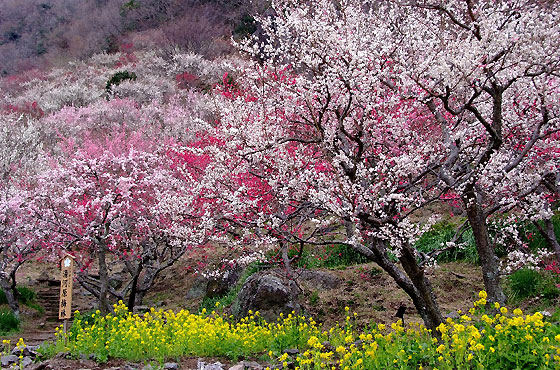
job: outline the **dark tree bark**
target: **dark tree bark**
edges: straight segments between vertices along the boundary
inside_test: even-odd
[[[357,245],[352,245],[352,248],[365,257],[375,262],[395,280],[395,281],[407,294],[411,298],[416,309],[422,318],[427,329],[430,330],[433,336],[439,337],[440,334],[435,329],[444,321],[431,285],[424,272],[423,268],[419,264],[413,249],[407,244],[402,247],[400,259],[404,272],[394,263],[390,259],[387,253],[387,246],[385,241],[371,237],[367,242],[369,246]],[[350,238],[354,232],[352,226],[346,221],[346,232]]]
[[[0,274],[0,286],[5,294],[8,305],[16,317],[19,318],[20,313],[19,308],[17,286],[16,288],[16,283],[15,270],[13,273],[9,274],[6,273]]]
[[[535,227],[536,226],[540,233],[545,239],[550,248],[554,250],[557,259],[560,263],[560,244],[557,239],[554,230],[554,225],[551,219],[543,220],[544,224],[544,229],[538,222],[534,222]]]
[[[482,269],[484,285],[488,295],[489,302],[498,302],[505,305],[506,297],[501,286],[498,264],[498,260],[495,254],[494,249],[489,237],[488,227],[485,214],[480,203],[477,198],[475,189],[473,185],[468,185],[463,200],[466,210],[468,220],[473,232],[477,251]]]
[[[142,265],[141,265],[139,266],[138,267],[137,272],[133,277],[131,285],[129,297],[128,302],[128,309],[131,313],[132,312],[136,303],[137,298],[141,298],[137,296],[138,292],[138,280],[140,273],[142,269]],[[140,303],[141,305],[141,301],[140,299]]]
[[[98,240],[98,248],[97,252],[98,256],[99,272],[99,283],[98,308],[102,313],[104,315],[108,314],[111,310],[111,306],[108,299],[109,287],[109,280],[108,269],[106,261],[107,246],[104,240]]]
[[[414,289],[413,293],[408,293],[410,294],[415,306],[426,324],[427,328],[432,330],[435,334],[435,328],[444,321],[435,296],[431,284],[425,275],[423,268],[419,265],[413,249],[407,244],[402,248],[401,255],[399,259],[406,273],[412,282]]]

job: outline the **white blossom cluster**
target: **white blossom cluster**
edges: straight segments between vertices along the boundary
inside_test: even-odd
[[[232,259],[225,258],[221,260],[218,264],[221,268],[210,270],[203,271],[201,274],[206,278],[214,278],[216,279],[227,278],[233,269],[242,269],[246,267],[255,262],[265,262],[268,260],[262,250],[258,250],[240,256]]]
[[[543,263],[550,259],[553,255],[553,252],[543,249],[538,249],[535,253],[527,252],[520,250],[514,250],[508,254],[505,260],[501,262],[501,269],[504,274],[509,274],[518,270],[522,268],[526,268],[535,270],[539,270],[543,267]]]

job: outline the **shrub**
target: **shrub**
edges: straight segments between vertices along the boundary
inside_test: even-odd
[[[529,245],[529,248],[533,251],[543,248],[547,248],[548,246],[546,239],[542,235],[534,224],[530,223],[525,223],[520,230],[520,234],[525,242]],[[552,216],[551,220],[554,226],[555,233],[557,239],[560,239],[560,214]],[[542,225],[543,227],[542,222],[538,222]]]
[[[415,246],[420,252],[428,253],[440,249],[446,245],[446,243],[452,241],[457,229],[457,224],[448,220],[433,224],[429,231],[425,233],[416,241]],[[469,228],[463,232],[459,240],[454,241],[462,247],[457,247],[442,253],[437,256],[437,261],[453,261],[462,260],[474,263],[479,263],[473,231]]]
[[[545,299],[552,299],[557,298],[560,294],[560,289],[558,288],[558,284],[552,279],[544,279],[542,285],[541,293]]]
[[[233,33],[235,38],[241,39],[249,36],[253,34],[257,30],[257,26],[255,20],[251,15],[245,14],[241,18],[235,27]]]
[[[17,288],[18,292],[18,300],[22,303],[26,305],[28,305],[35,302],[36,296],[36,292],[35,292],[31,289],[27,287],[19,287]]]
[[[27,287],[17,287],[18,295],[17,299],[20,303],[25,305],[30,308],[34,309],[40,313],[44,313],[44,308],[39,305],[35,302],[36,297],[36,293],[31,289]],[[0,289],[0,304],[8,304],[7,299],[4,291]]]
[[[14,314],[11,310],[7,309],[0,309],[0,333],[7,333],[18,330],[20,326],[20,322],[18,318]]]
[[[126,70],[125,71],[121,71],[116,73],[107,81],[106,87],[106,91],[109,95],[110,94],[113,86],[118,86],[122,81],[127,80],[131,80],[135,81],[137,78],[136,74],[134,72],[130,72]]]
[[[27,305],[30,303],[34,302],[34,301],[36,297],[36,293],[32,290],[30,288],[24,287],[17,287],[18,295],[18,301],[23,304]],[[0,289],[0,304],[8,304],[7,299],[4,291]]]
[[[319,302],[319,294],[316,290],[312,292],[309,299],[311,305],[313,306],[317,306]]]
[[[532,269],[528,269],[524,268],[516,271],[509,276],[508,280],[511,298],[515,300],[521,300],[530,297],[534,296],[538,293],[540,288],[543,281],[543,277],[541,275],[538,271]]]
[[[349,246],[344,244],[336,244],[336,245],[321,247],[310,249],[305,249],[302,254],[301,258],[297,262],[297,266],[304,268],[338,268],[371,262],[368,259],[357,252]],[[292,257],[298,253],[294,250],[289,250],[289,256]]]

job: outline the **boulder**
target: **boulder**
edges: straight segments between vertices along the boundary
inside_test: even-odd
[[[34,358],[38,356],[38,351],[37,353],[38,346],[27,346],[22,349],[21,349],[16,346],[12,349],[11,354],[17,356],[22,355],[26,357],[29,357]]]
[[[7,367],[12,364],[20,362],[19,361],[19,357],[15,355],[5,355],[0,358],[1,366],[3,367]]]
[[[460,315],[455,311],[453,311],[446,315],[446,318],[450,318],[454,320],[458,320],[460,317]]]
[[[145,313],[149,311],[149,307],[146,305],[135,305],[133,308],[133,313],[137,314],[141,314]]]
[[[321,289],[326,290],[339,288],[342,283],[342,279],[333,272],[314,270],[300,270],[295,274],[299,276],[297,280],[310,289],[316,290],[317,289]]]
[[[301,312],[301,307],[298,301],[300,290],[295,281],[287,278],[282,270],[275,269],[257,273],[251,276],[244,284],[233,306],[233,312],[236,317],[240,318],[248,315],[248,310],[259,311],[261,316],[268,321],[274,321],[280,313],[288,314],[294,311],[297,313]]]
[[[197,365],[197,370],[224,370],[223,366],[220,362],[210,363],[203,362],[203,361],[199,359]]]
[[[263,368],[264,367],[260,364],[254,361],[243,361],[242,363],[244,367],[245,370],[262,370]]]
[[[262,370],[264,367],[260,364],[256,362],[252,361],[242,361],[235,365],[231,366],[228,370]]]
[[[33,364],[33,359],[30,357],[26,357],[28,356],[24,357],[21,363],[21,367],[23,368],[27,368],[28,367],[32,364]]]
[[[193,282],[190,288],[187,292],[186,297],[186,299],[195,299],[204,297],[206,293],[208,282],[208,278],[202,275],[198,275]]]
[[[288,349],[284,349],[282,352],[283,354],[286,353],[290,356],[296,356],[300,353],[299,349],[295,348],[292,348]]]
[[[213,276],[208,276],[200,275],[196,277],[187,293],[186,298],[189,299],[194,299],[206,297],[211,298],[220,297],[226,295],[238,282],[242,274],[244,269],[238,265],[226,266],[223,270],[219,270],[218,274]]]
[[[54,370],[58,367],[57,366],[53,366],[53,364],[51,364],[51,360],[47,360],[42,362],[30,364],[30,365],[24,368],[27,370]]]

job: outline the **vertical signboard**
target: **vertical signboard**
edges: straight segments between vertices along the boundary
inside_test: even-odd
[[[59,319],[64,320],[68,320],[71,316],[72,292],[73,274],[74,256],[66,255],[61,262],[61,279],[59,307]]]

